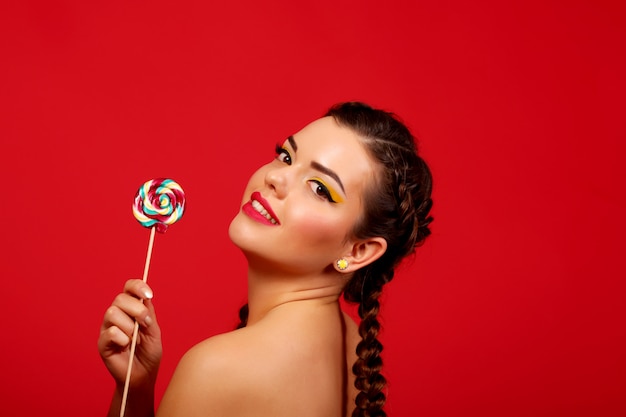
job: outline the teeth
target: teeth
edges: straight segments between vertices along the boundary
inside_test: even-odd
[[[277,224],[276,220],[273,218],[271,216],[259,202],[255,200],[252,200],[252,206],[255,210],[261,214],[273,224]]]

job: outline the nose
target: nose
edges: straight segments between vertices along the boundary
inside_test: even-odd
[[[273,168],[267,171],[265,177],[265,182],[268,187],[275,193],[276,197],[281,198],[285,197],[287,192],[289,179],[288,180],[289,171],[289,166],[278,168]]]

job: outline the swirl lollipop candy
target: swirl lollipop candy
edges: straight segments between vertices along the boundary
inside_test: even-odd
[[[164,234],[168,226],[179,220],[185,212],[185,196],[181,186],[171,179],[158,178],[146,182],[139,189],[134,199],[133,206],[133,214],[142,226],[152,229],[151,230],[143,277],[143,282],[147,281],[149,267],[155,234],[155,230]],[[137,341],[139,325],[135,320],[129,355],[129,360],[121,405],[120,417],[124,417],[131,373]]]
[[[139,189],[135,197],[133,207],[133,214],[142,226],[147,227],[151,227],[155,226],[157,231],[164,234],[169,225],[173,224],[181,218],[184,212],[185,204],[185,196],[183,191],[179,184],[170,179],[158,178],[146,182]]]

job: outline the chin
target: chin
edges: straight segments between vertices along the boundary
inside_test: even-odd
[[[228,235],[230,239],[235,245],[239,247],[237,236],[239,234],[237,230],[238,227],[237,222],[237,218],[239,214],[238,215],[234,217],[231,221],[229,225],[228,231]]]
[[[246,248],[249,249],[255,245],[255,237],[257,237],[255,231],[250,230],[244,219],[242,217],[246,215],[240,211],[231,221],[228,230],[228,235],[232,243],[242,251],[246,252]]]

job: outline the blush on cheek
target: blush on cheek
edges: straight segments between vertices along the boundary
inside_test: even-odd
[[[309,213],[302,213],[296,220],[298,225],[297,230],[300,239],[310,245],[318,246],[322,245],[326,248],[335,247],[341,245],[350,227],[345,218],[340,219],[309,212]]]

